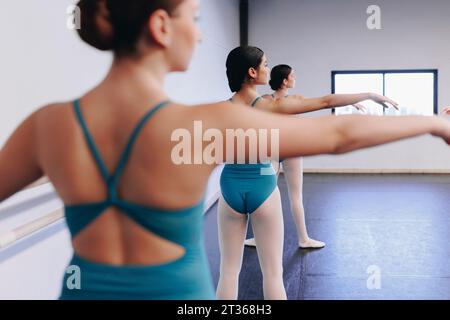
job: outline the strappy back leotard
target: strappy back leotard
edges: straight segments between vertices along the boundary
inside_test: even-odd
[[[148,231],[171,242],[182,246],[185,250],[184,255],[172,262],[148,266],[116,266],[88,261],[80,257],[75,253],[69,265],[72,272],[67,271],[63,279],[61,299],[132,299],[137,300],[154,299],[163,300],[174,299],[178,300],[193,299],[215,299],[208,261],[204,249],[203,226],[203,200],[192,207],[175,210],[160,209],[141,205],[129,202],[119,197],[117,191],[120,178],[126,166],[136,140],[146,124],[156,112],[167,105],[167,101],[159,104],[146,113],[133,131],[124,151],[113,174],[109,174],[96,145],[89,131],[82,114],[79,101],[73,103],[74,112],[81,127],[90,151],[100,172],[108,191],[108,197],[101,202],[70,205],[65,205],[66,222],[73,238],[100,216],[109,208],[117,208],[124,214]],[[79,270],[80,279],[77,286],[75,271]]]

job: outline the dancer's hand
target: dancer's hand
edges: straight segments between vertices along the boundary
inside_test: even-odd
[[[366,113],[367,112],[367,108],[363,105],[359,103],[351,105],[356,108],[359,111],[363,113]]]
[[[392,105],[396,110],[399,110],[398,105],[398,103],[384,96],[378,94],[372,93],[370,95],[370,99],[386,108],[387,108],[391,107],[388,105]]]
[[[443,115],[450,115],[450,105],[449,107],[445,107],[443,111],[442,112]]]

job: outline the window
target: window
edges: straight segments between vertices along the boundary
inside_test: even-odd
[[[388,97],[399,103],[399,111],[392,108],[387,109],[371,101],[366,101],[362,103],[367,109],[367,114],[376,115],[425,115],[429,116],[437,113],[437,82],[438,70],[382,70],[380,71],[332,71],[332,93],[340,94],[345,93],[374,92]],[[359,113],[354,107],[349,106],[332,109],[336,115]]]

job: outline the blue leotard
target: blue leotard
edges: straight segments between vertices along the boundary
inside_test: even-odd
[[[167,105],[168,102],[162,102],[150,110],[137,125],[118,163],[117,168],[113,174],[109,174],[92,137],[83,118],[78,99],[73,105],[76,116],[85,136],[89,148],[107,186],[108,196],[106,200],[96,203],[88,203],[65,206],[67,225],[73,238],[109,208],[114,207],[118,209],[147,230],[167,240],[180,245],[185,249],[185,254],[180,258],[168,263],[148,266],[116,266],[88,261],[74,253],[70,266],[78,266],[80,273],[80,289],[69,285],[73,280],[73,274],[65,272],[60,299],[117,299],[124,300],[128,299],[139,300],[155,299],[160,300],[215,299],[208,261],[204,249],[203,226],[203,200],[195,206],[178,210],[168,210],[134,204],[119,198],[117,192],[118,183],[139,133],[155,112]]]
[[[271,163],[258,163],[256,164],[226,164],[222,172],[220,180],[221,192],[224,199],[231,208],[240,213],[245,214],[251,214],[261,206],[273,192],[277,185],[277,177]],[[257,97],[251,104],[253,108],[262,97]]]

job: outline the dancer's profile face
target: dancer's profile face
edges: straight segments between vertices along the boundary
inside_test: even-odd
[[[270,74],[270,69],[268,66],[268,61],[266,56],[264,55],[262,59],[262,61],[257,71],[258,71],[258,75],[256,79],[256,84],[259,85],[265,85],[268,83]]]
[[[169,57],[170,57],[172,71],[185,71],[188,67],[193,55],[197,43],[201,41],[201,33],[198,25],[199,13],[199,4],[198,0],[184,0],[172,14],[172,24],[174,36],[168,48]]]
[[[292,70],[287,79],[285,80],[287,80],[286,87],[290,89],[295,88],[296,82],[296,78],[294,70]]]

